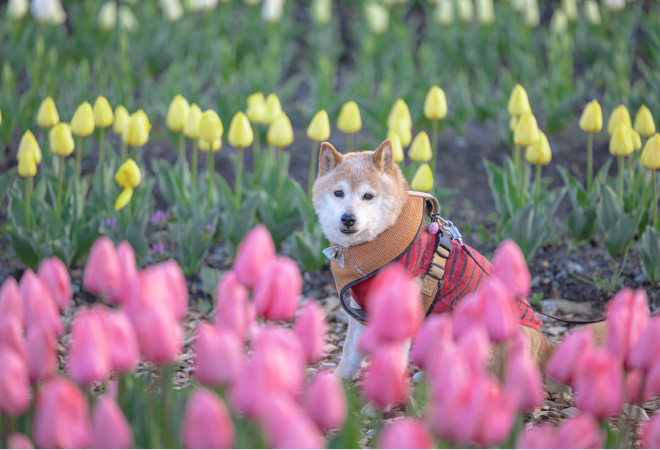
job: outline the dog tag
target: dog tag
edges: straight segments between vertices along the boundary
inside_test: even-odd
[[[429,232],[431,235],[435,235],[438,234],[439,230],[439,225],[438,223],[434,221],[429,226]]]
[[[341,246],[337,245],[336,246],[330,247],[323,250],[323,252],[331,261],[335,259],[340,266],[343,269],[345,265],[344,260],[344,255]]]

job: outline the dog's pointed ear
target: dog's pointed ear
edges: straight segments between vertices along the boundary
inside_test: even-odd
[[[343,157],[331,144],[327,142],[323,142],[321,145],[319,157],[319,177],[322,176],[331,171],[338,165],[343,161]]]
[[[394,165],[392,145],[390,139],[385,139],[378,148],[373,154],[372,159],[373,164],[378,171],[384,172],[390,170]]]

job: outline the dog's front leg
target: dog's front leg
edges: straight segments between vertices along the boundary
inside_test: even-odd
[[[350,317],[349,321],[347,333],[343,348],[341,360],[335,372],[337,374],[343,379],[353,379],[361,367],[364,356],[358,350],[358,343],[365,326],[354,319]]]

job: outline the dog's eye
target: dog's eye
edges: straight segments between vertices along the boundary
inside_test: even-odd
[[[345,195],[344,194],[342,190],[336,190],[338,191],[334,191],[335,198],[336,197],[341,198]]]
[[[366,193],[365,195],[364,193],[363,199],[366,200],[372,200],[374,196],[372,194],[368,193]]]

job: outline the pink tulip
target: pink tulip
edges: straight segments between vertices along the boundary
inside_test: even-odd
[[[286,396],[275,395],[266,399],[266,404],[260,419],[265,438],[270,447],[279,449],[300,448],[320,448],[325,447],[323,439],[312,421],[297,403]]]
[[[14,432],[8,436],[7,441],[7,449],[34,449],[34,446],[32,442],[29,437],[23,434],[18,432]]]
[[[572,449],[593,449],[604,448],[605,442],[605,434],[594,417],[587,413],[582,413],[566,421],[558,428],[557,437],[557,442],[559,448]]]
[[[575,383],[576,397],[575,404],[577,408],[583,411],[592,413],[595,417],[602,419],[612,417],[620,411],[623,400],[622,388],[623,384],[623,377],[622,368],[619,361],[604,349],[597,348],[582,354],[583,363],[579,365],[578,372],[575,376]],[[604,391],[608,395],[603,395]]]
[[[13,277],[7,277],[0,287],[0,316],[5,317],[11,315],[16,315],[22,328],[24,325],[24,316],[21,296],[18,284]]]
[[[656,360],[649,369],[647,373],[645,385],[644,398],[650,398],[656,395],[660,395],[660,360]]]
[[[364,377],[363,394],[366,399],[371,401],[381,409],[385,409],[390,406],[395,406],[404,402],[410,388],[407,378],[406,369],[403,365],[403,349],[401,344],[390,344],[385,346],[380,347],[373,356],[373,359]]]
[[[632,348],[634,348],[641,334],[646,327],[650,319],[650,315],[646,293],[642,290],[635,292],[624,287],[608,304],[606,310],[607,324],[606,347],[610,353],[622,361],[626,361]]]
[[[419,289],[415,282],[411,280],[401,267],[397,265],[390,265],[377,275],[368,294],[369,309],[366,311],[369,319],[368,327],[374,329],[377,336],[384,342],[399,342],[413,337],[421,324],[423,317],[421,306]]]
[[[43,260],[40,264],[37,273],[39,277],[46,285],[49,289],[54,300],[59,310],[63,311],[69,306],[72,297],[71,282],[68,271],[66,267],[58,257],[52,257]]]
[[[79,312],[73,321],[71,343],[67,353],[68,373],[80,386],[87,386],[94,382],[107,379],[112,371],[112,363],[110,355],[110,346],[117,343],[109,343],[100,315],[93,311],[88,310]]]
[[[34,328],[40,328],[45,330],[56,336],[61,335],[63,330],[56,304],[51,296],[50,291],[31,269],[27,269],[22,276],[20,283],[20,290],[23,306],[23,314],[28,334]]]
[[[125,240],[120,242],[117,248],[117,256],[122,273],[121,279],[122,281],[121,293],[114,303],[122,305],[126,302],[128,292],[126,291],[131,283],[135,283],[138,276],[138,271],[134,251],[130,244]]]
[[[121,374],[133,371],[139,362],[139,351],[136,333],[127,315],[122,310],[112,310],[102,309],[99,313],[104,332],[110,345],[108,346],[112,370],[117,374]]]
[[[560,448],[560,444],[557,441],[556,431],[550,423],[544,423],[530,428],[525,428],[518,436],[515,447],[519,449],[543,449]]]
[[[107,237],[100,237],[93,244],[89,254],[83,275],[83,286],[91,293],[101,296],[107,301],[113,304],[118,303],[121,298],[124,283],[123,276],[123,271],[114,245],[111,239]]]
[[[310,299],[303,305],[298,314],[294,327],[294,331],[302,344],[306,359],[308,364],[313,364],[319,361],[323,356],[326,343],[326,334],[327,324],[325,320],[325,313],[323,308],[317,301]]]
[[[549,361],[546,370],[548,376],[561,383],[568,385],[572,384],[582,360],[583,355],[588,353],[594,348],[595,344],[593,333],[590,329],[584,328],[570,333],[566,339],[558,346]]]
[[[239,283],[235,274],[233,271],[227,271],[218,284],[216,292],[216,323],[222,327],[232,329],[241,340],[244,341],[248,329],[255,319],[254,315],[254,306],[248,302],[249,294],[247,288]]]
[[[271,262],[275,257],[275,247],[271,236],[266,227],[260,224],[248,232],[238,248],[237,255],[233,265],[233,269],[239,282],[246,286],[254,289],[266,275],[269,266]]]
[[[302,391],[304,380],[305,359],[303,346],[296,335],[292,332],[283,328],[274,326],[266,326],[254,337],[252,346],[253,352],[253,358],[256,368],[266,379],[266,385],[273,391],[281,391],[286,392],[293,396],[297,396]]]
[[[484,372],[490,353],[490,343],[487,332],[483,326],[475,325],[462,334],[458,341],[458,349],[465,355],[473,374]]]
[[[347,401],[341,381],[330,372],[319,372],[314,378],[309,385],[305,403],[305,408],[309,416],[321,430],[337,429],[341,427],[346,419],[347,411]]]
[[[271,320],[291,320],[295,313],[302,288],[302,277],[297,265],[293,260],[283,257],[276,257],[272,262],[265,274],[261,277],[261,281],[257,284],[254,295],[254,300],[257,312],[265,318]]]
[[[645,400],[643,396],[644,373],[640,370],[633,370],[628,373],[626,377],[625,392],[625,401],[631,404],[644,402]]]
[[[191,394],[187,401],[181,424],[180,438],[182,447],[191,449],[198,448],[208,449],[217,448],[232,448],[235,441],[235,430],[230,416],[221,398],[211,391],[202,388]]]
[[[243,356],[243,344],[233,331],[206,323],[202,323],[198,327],[194,343],[195,363],[194,377],[202,383],[211,386],[226,386],[231,385],[239,374],[241,368]]]
[[[531,279],[528,266],[524,256],[517,244],[512,239],[505,239],[496,250],[492,259],[493,271],[492,275],[502,281],[513,297],[519,299],[528,295],[531,291]]]
[[[170,297],[171,305],[174,316],[177,320],[181,320],[185,318],[188,310],[189,298],[187,285],[185,276],[177,263],[173,260],[169,260],[150,267],[145,271],[154,271],[158,270],[162,275],[161,282],[163,282],[170,293]]]
[[[24,358],[9,346],[4,344],[0,346],[0,413],[13,417],[17,416],[25,412],[30,405],[28,369]]]
[[[648,371],[654,362],[660,358],[660,317],[653,317],[648,323],[642,332],[637,341],[630,349],[627,362],[627,367],[634,369],[639,369],[643,371]]]
[[[542,405],[545,399],[542,377],[539,367],[531,357],[531,353],[529,341],[527,335],[519,329],[508,351],[506,375],[506,387],[510,396],[516,398],[519,410],[526,412],[532,411],[538,406]]]
[[[640,435],[642,443],[641,448],[648,449],[655,449],[660,448],[660,413],[655,413],[649,422],[647,422],[640,427]]]
[[[26,346],[19,317],[13,314],[11,314],[4,316],[0,316],[0,345],[6,345],[14,349],[24,360],[27,357]]]
[[[387,449],[427,449],[436,448],[426,428],[421,422],[408,418],[404,418],[393,423],[385,427],[385,428],[379,436],[378,443],[378,448]]]
[[[41,380],[47,380],[55,375],[58,362],[56,348],[56,338],[47,331],[38,328],[34,328],[27,336],[27,359],[30,382],[35,383]]]
[[[233,409],[247,418],[254,418],[259,416],[269,395],[274,395],[269,391],[269,387],[264,376],[256,371],[252,357],[249,361],[244,361],[239,370],[239,376],[237,376],[236,381],[230,388],[230,393],[229,400]]]
[[[468,380],[474,375],[468,361],[469,357],[465,355],[463,351],[452,344],[451,346],[446,348],[434,359],[431,365],[427,367],[431,390],[432,397],[436,400],[443,401],[451,391],[457,390]]]
[[[140,317],[132,318],[135,328],[140,351],[144,358],[155,364],[160,364],[171,363],[182,350],[183,338],[183,330],[181,324],[175,319],[170,305],[166,304],[162,304],[152,303],[140,313]]]
[[[84,448],[91,444],[92,436],[92,429],[89,417],[88,400],[76,386],[64,377],[56,377],[44,389],[39,391],[36,401],[36,409],[33,426],[33,436],[38,448]]]
[[[452,322],[450,314],[444,314],[440,315],[432,315],[423,322],[417,334],[414,339],[411,351],[411,361],[422,369],[426,369],[431,362],[432,358],[448,346],[453,345],[452,328]]]
[[[92,425],[93,429],[92,448],[115,449],[126,449],[134,447],[134,437],[130,426],[120,407],[113,398],[104,395],[96,401],[92,414]]]

